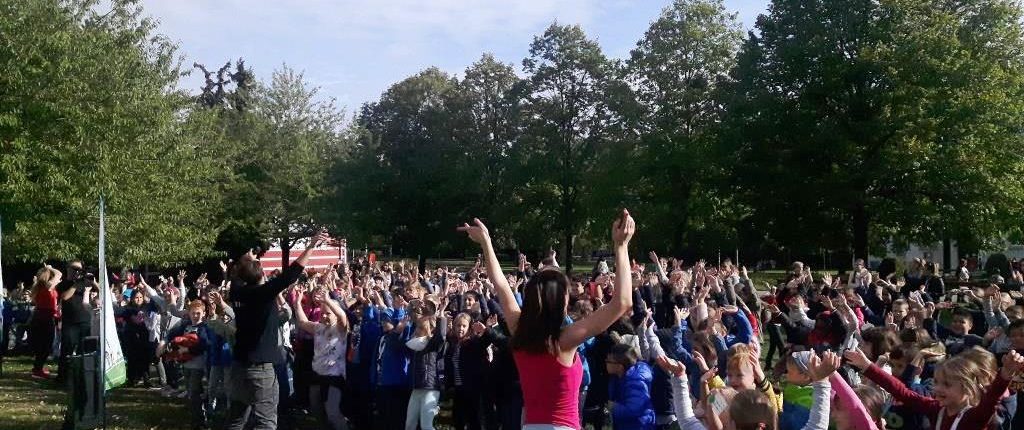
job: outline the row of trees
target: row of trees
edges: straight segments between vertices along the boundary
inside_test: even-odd
[[[135,0],[117,0],[100,13],[92,0],[13,0],[0,9],[0,215],[4,216],[5,256],[25,260],[88,255],[93,251],[96,196],[108,195],[111,255],[124,263],[175,263],[241,250],[261,238],[280,240],[286,247],[324,225],[356,244],[385,245],[404,255],[461,255],[468,245],[452,228],[475,215],[496,226],[502,248],[538,251],[554,246],[565,257],[601,248],[606,242],[608,218],[622,205],[636,212],[642,248],[667,249],[678,255],[739,247],[747,254],[852,249],[859,257],[893,244],[950,240],[979,247],[1020,233],[1015,221],[1024,208],[1024,148],[1022,144],[1024,49],[1020,7],[1011,0],[775,0],[747,36],[720,0],[676,0],[668,5],[625,60],[610,59],[579,26],[553,24],[531,44],[520,67],[484,55],[458,77],[431,67],[389,87],[378,100],[362,105],[351,122],[287,66],[262,82],[240,61],[212,71],[196,66],[208,79],[198,98],[176,88],[183,69],[174,46],[159,36]]]
[[[829,249],[863,256],[912,242],[958,241],[962,248],[981,247],[1019,236],[1018,220],[1024,212],[1024,147],[1021,140],[1024,51],[1019,4],[1009,0],[774,1],[745,39],[735,16],[716,0],[677,0],[667,7],[624,61],[608,59],[578,26],[553,25],[534,40],[520,71],[487,55],[467,69],[461,79],[431,68],[392,86],[379,101],[365,105],[356,121],[363,136],[333,171],[341,175],[332,184],[343,216],[332,222],[373,242],[388,241],[406,253],[436,253],[460,249],[446,228],[476,213],[499,225],[507,248],[541,249],[555,244],[569,256],[577,247],[596,249],[606,242],[606,218],[622,205],[637,211],[641,244],[679,254],[737,247],[762,256],[783,249],[798,256]]]

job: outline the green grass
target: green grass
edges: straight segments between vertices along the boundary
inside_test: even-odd
[[[7,357],[4,362],[4,374],[0,381],[0,428],[15,430],[60,429],[68,396],[65,391],[52,382],[34,380],[29,375],[31,364],[27,357]],[[188,429],[188,412],[182,399],[165,399],[155,391],[138,388],[117,388],[109,392],[107,403],[109,429]]]

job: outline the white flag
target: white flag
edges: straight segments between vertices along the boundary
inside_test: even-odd
[[[102,292],[101,299],[101,310],[102,314],[100,336],[100,353],[103,370],[105,391],[126,383],[126,364],[117,334],[112,303],[113,301],[109,284],[109,278],[105,258],[105,227],[104,204],[102,196],[99,205],[100,212],[99,225],[98,266],[100,288]]]

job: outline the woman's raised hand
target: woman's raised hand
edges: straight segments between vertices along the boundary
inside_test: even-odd
[[[624,246],[628,244],[636,229],[635,222],[626,209],[623,209],[618,218],[614,221],[612,229],[612,236],[614,244],[618,246]]]
[[[479,244],[483,245],[487,244],[490,240],[489,232],[487,228],[478,218],[474,218],[473,220],[474,226],[464,222],[463,226],[457,227],[458,231],[467,233],[470,239]]]

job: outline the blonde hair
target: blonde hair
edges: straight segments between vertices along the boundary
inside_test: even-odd
[[[729,348],[728,353],[727,368],[730,374],[733,369],[739,369],[744,364],[749,363],[751,349],[749,345],[740,343]]]
[[[472,317],[467,313],[463,312],[458,314],[453,320],[453,327],[458,325],[461,321],[465,321],[467,326],[471,326],[472,322]],[[455,330],[451,330],[450,333],[453,338],[457,338],[457,333]],[[471,330],[467,330],[466,336],[469,336],[471,334]]]
[[[935,370],[935,378],[944,380],[949,385],[960,385],[967,396],[967,403],[973,407],[979,403],[982,393],[982,389],[993,381],[996,373],[994,356],[986,350],[975,347],[971,349],[940,363]]]
[[[32,288],[33,293],[36,293],[40,291],[48,290],[50,281],[54,279],[58,272],[54,269],[45,265],[37,271],[35,282]]]
[[[774,430],[778,427],[777,425],[778,413],[767,396],[758,390],[753,389],[739,391],[733,398],[732,402],[729,406],[729,413],[737,430],[753,430],[757,429]]]

